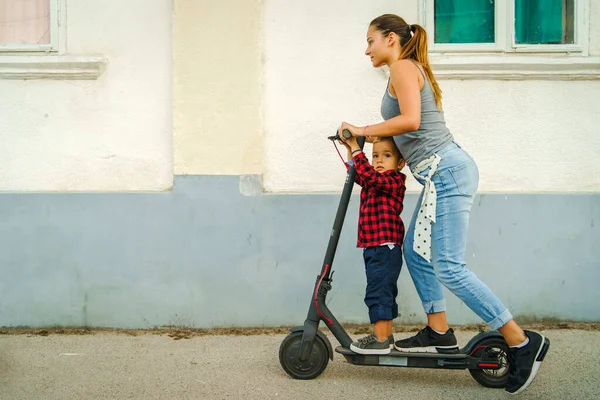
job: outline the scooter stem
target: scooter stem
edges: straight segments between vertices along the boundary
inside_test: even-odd
[[[317,278],[307,317],[304,324],[303,337],[299,353],[300,360],[305,361],[308,359],[318,327],[320,321],[323,320],[339,342],[345,347],[349,347],[352,340],[327,307],[325,301],[327,293],[331,288],[331,284],[332,266],[352,191],[356,174],[356,170],[354,166],[350,166],[347,173],[346,179],[331,233],[320,275]],[[361,149],[364,147],[365,137],[357,137],[357,143]]]
[[[339,240],[345,217],[351,196],[356,174],[356,170],[353,165],[349,167],[345,182],[330,237],[324,260],[322,267],[321,274],[326,281],[330,280],[331,273],[332,269],[331,269]],[[357,142],[360,148],[363,149],[365,141],[365,137],[357,137]]]

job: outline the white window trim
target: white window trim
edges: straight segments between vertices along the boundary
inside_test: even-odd
[[[536,44],[538,45],[524,44],[515,44],[514,29],[509,30],[505,29],[505,35],[507,42],[511,45],[505,51],[540,53],[540,52],[551,53],[579,53],[580,56],[589,56],[589,30],[590,0],[575,0],[575,8],[574,23],[575,27],[574,38],[574,44]],[[506,15],[509,21],[514,21],[514,0],[499,0],[509,3],[506,11]]]
[[[575,0],[577,4],[575,19],[575,44],[555,45],[515,45],[514,40],[514,28],[506,24],[495,23],[495,44],[434,44],[434,0],[419,0],[420,21],[429,33],[429,46],[430,58],[434,72],[442,79],[495,79],[510,80],[517,79],[576,80],[600,80],[600,57],[589,57],[589,30],[590,0]],[[514,0],[495,0],[495,21],[514,21]]]
[[[0,79],[15,79],[19,80],[28,79],[87,80],[96,80],[104,71],[107,64],[107,58],[102,55],[34,55],[22,56],[0,56]]]
[[[427,31],[430,32],[428,44],[431,52],[534,52],[557,53],[579,53],[583,56],[587,56],[589,49],[589,28],[590,0],[573,0],[576,2],[574,44],[545,45],[541,44],[515,44],[514,27],[509,21],[514,21],[514,8],[515,0],[495,0],[495,43],[465,44],[434,44],[434,0],[420,0],[421,20]],[[506,23],[499,23],[506,20]]]
[[[66,27],[67,15],[66,0],[51,0],[51,43],[47,45],[0,45],[0,79],[35,79],[82,80],[98,79],[104,71],[108,62],[107,57],[102,55],[73,55],[67,54],[67,45],[66,40],[67,36]]]
[[[454,44],[436,44],[434,41],[435,37],[434,4],[434,0],[420,0],[419,9],[421,22],[428,33],[428,43],[429,51],[435,53],[445,53],[450,52],[457,53],[468,52],[466,53],[481,52],[502,52],[505,45],[504,38],[506,37],[502,33],[501,24],[495,23],[495,43],[478,43],[466,44],[462,43]],[[495,20],[499,20],[506,19],[506,5],[499,4],[506,1],[513,2],[513,0],[496,0],[495,5]]]
[[[430,56],[431,66],[437,78],[442,79],[450,79],[467,80],[471,79],[492,80],[600,80],[600,57],[573,57],[515,54],[503,55],[493,54],[449,55],[439,54]]]

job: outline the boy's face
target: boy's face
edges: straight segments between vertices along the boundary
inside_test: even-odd
[[[372,163],[373,166],[377,172],[382,173],[389,170],[398,170],[403,168],[405,164],[404,159],[399,158],[398,152],[393,143],[389,141],[378,141],[373,144]]]

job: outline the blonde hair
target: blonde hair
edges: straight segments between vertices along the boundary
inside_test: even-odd
[[[410,25],[402,18],[393,14],[384,14],[374,19],[369,26],[373,26],[386,37],[393,31],[400,38],[401,52],[399,59],[411,59],[421,65],[432,88],[437,107],[442,110],[442,93],[432,71],[428,56],[428,42],[426,30],[420,25],[416,24]]]

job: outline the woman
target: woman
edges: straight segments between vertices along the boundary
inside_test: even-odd
[[[347,128],[354,136],[366,136],[368,141],[375,137],[393,136],[396,144],[417,180],[424,185],[404,243],[404,253],[407,266],[423,305],[428,325],[415,336],[395,342],[394,347],[400,351],[417,352],[427,351],[458,352],[457,341],[446,320],[446,305],[442,289],[442,283],[493,329],[501,333],[509,346],[510,370],[506,390],[515,394],[524,390],[534,378],[540,363],[537,359],[544,346],[545,337],[535,332],[523,331],[513,319],[512,315],[490,289],[466,268],[465,255],[469,216],[479,178],[476,163],[454,140],[445,123],[441,105],[441,91],[432,72],[428,59],[426,30],[420,25],[408,25],[400,16],[385,14],[372,21],[367,32],[367,48],[365,54],[369,56],[374,67],[389,66],[390,77],[381,105],[382,123],[360,127],[343,122],[340,127],[340,132]]]

